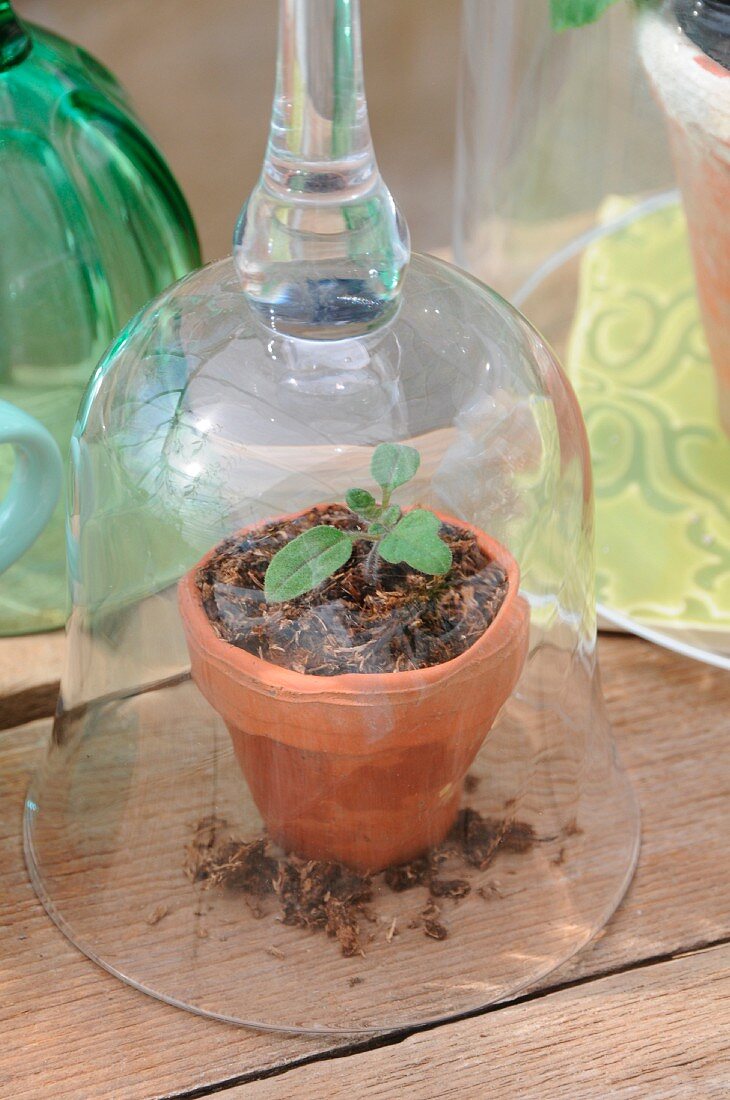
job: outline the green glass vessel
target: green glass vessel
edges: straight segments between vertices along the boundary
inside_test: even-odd
[[[197,235],[188,207],[164,160],[140,125],[125,94],[111,73],[78,46],[17,18],[8,0],[0,0],[0,396],[39,419],[51,432],[66,457],[79,402],[96,363],[117,332],[145,302],[200,263]],[[64,502],[62,498],[48,527],[31,549],[0,578],[0,634],[27,633],[61,626],[66,617]],[[13,467],[13,451],[6,445],[0,449],[0,495],[7,491]]]

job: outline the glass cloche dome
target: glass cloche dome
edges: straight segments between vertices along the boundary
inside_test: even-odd
[[[272,133],[263,174],[236,230],[235,255],[187,277],[150,304],[123,332],[98,368],[82,407],[73,445],[74,489],[68,524],[73,609],[62,695],[48,756],[27,798],[26,848],[33,881],[51,916],[84,952],[130,984],[191,1011],[236,1023],[307,1032],[369,1032],[433,1020],[502,1000],[543,976],[589,941],[610,917],[629,883],[639,847],[637,806],[614,753],[596,668],[591,487],[584,429],[574,398],[549,347],[511,306],[471,277],[429,256],[409,256],[407,231],[374,165],[362,85],[357,5],[349,0],[282,0],[280,56]]]
[[[458,262],[511,299],[537,327],[561,358],[585,416],[592,455],[596,503],[597,592],[599,624],[633,632],[684,655],[730,669],[730,301],[730,0],[510,0],[464,0],[454,248]]]

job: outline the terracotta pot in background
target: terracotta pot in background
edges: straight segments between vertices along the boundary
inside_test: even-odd
[[[730,71],[703,51],[687,34],[680,34],[674,21],[649,9],[640,22],[639,41],[641,56],[656,97],[666,116],[674,163],[687,222],[697,283],[698,299],[710,356],[715,370],[720,419],[726,434],[730,432]]]
[[[272,839],[287,850],[312,859],[337,860],[359,871],[375,871],[413,858],[445,838],[459,808],[463,779],[501,708],[516,685],[527,653],[529,616],[527,603],[518,594],[520,569],[506,549],[479,530],[441,515],[442,521],[471,529],[485,553],[506,570],[510,590],[491,626],[473,646],[455,659],[428,668],[394,673],[312,676],[275,666],[219,638],[204,609],[196,580],[197,571],[217,552],[215,547],[179,582],[179,602],[195,684],[227,724],[237,758]]]

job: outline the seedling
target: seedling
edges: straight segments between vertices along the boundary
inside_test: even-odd
[[[437,575],[447,573],[452,563],[451,550],[439,535],[441,522],[437,515],[426,509],[416,508],[404,513],[398,505],[391,503],[392,492],[415,477],[421,458],[415,448],[401,444],[381,444],[374,451],[371,463],[371,474],[382,490],[382,498],[379,502],[366,489],[354,488],[346,492],[346,504],[365,527],[356,531],[346,531],[326,525],[311,528],[295,538],[273,556],[266,571],[264,589],[267,602],[284,602],[308,592],[333,574],[350,559],[355,543],[366,540],[372,544],[367,560],[367,568],[374,575],[378,558],[393,564],[404,562],[424,574]]]
[[[557,31],[580,27],[586,24],[597,21],[606,10],[614,4],[617,0],[550,0],[551,23],[553,30]],[[636,0],[639,5],[651,2],[651,0]]]

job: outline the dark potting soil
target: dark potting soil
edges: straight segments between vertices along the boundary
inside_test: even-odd
[[[527,853],[538,840],[532,826],[509,817],[501,820],[483,816],[472,808],[462,809],[444,843],[409,863],[391,867],[375,876],[357,874],[342,864],[277,855],[266,835],[245,843],[228,834],[225,820],[212,816],[200,821],[186,850],[185,871],[191,882],[241,893],[255,917],[264,917],[267,899],[273,900],[282,924],[320,931],[338,940],[343,956],[363,955],[378,922],[371,909],[378,882],[397,894],[421,885],[428,890],[427,902],[409,928],[420,928],[427,938],[442,940],[450,935],[441,910],[447,898],[457,901],[471,893],[470,869],[485,870],[501,851]],[[463,868],[463,877],[446,877],[445,864],[450,874]],[[395,920],[385,937],[390,940],[396,932]]]
[[[350,561],[312,591],[288,602],[267,605],[263,592],[265,572],[274,554],[301,532],[321,523],[355,532],[359,527],[357,517],[344,506],[334,505],[323,511],[312,510],[292,520],[268,523],[249,533],[226,540],[196,576],[204,608],[217,633],[228,642],[274,664],[311,675],[328,676],[346,673],[377,673],[413,670],[436,665],[458,656],[475,643],[493,621],[507,594],[508,580],[503,568],[484,554],[472,533],[455,525],[443,524],[439,533],[452,549],[453,566],[447,575],[428,576],[403,564],[393,565],[379,559],[374,578],[366,565],[370,543],[356,542]]]

